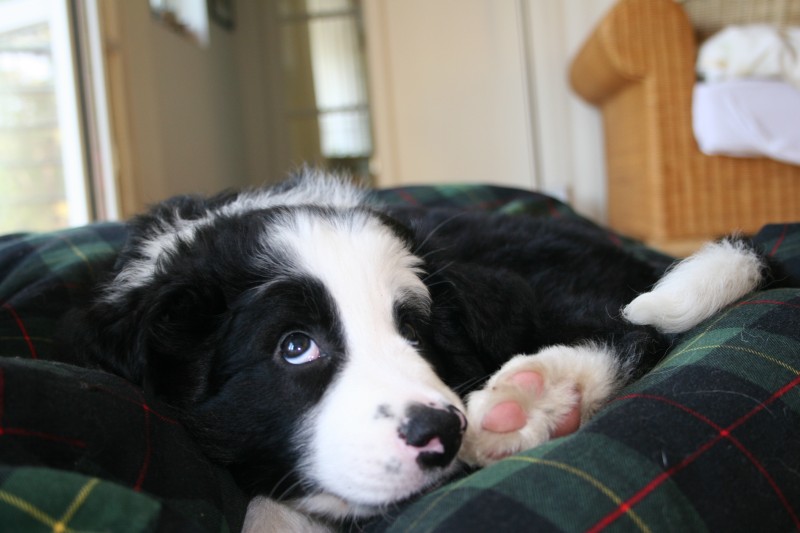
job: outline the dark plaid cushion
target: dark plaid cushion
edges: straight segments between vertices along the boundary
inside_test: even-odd
[[[52,361],[61,357],[54,336],[59,318],[69,308],[86,300],[91,286],[114,259],[127,234],[122,224],[100,224],[47,234],[6,236],[0,239],[0,443],[0,531],[57,531],[60,526],[79,531],[239,531],[247,502],[227,471],[206,460],[167,406],[145,400],[141,391],[119,377]]]
[[[755,294],[682,337],[662,365],[626,391],[580,432],[520,455],[452,483],[402,509],[389,510],[386,519],[366,526],[373,530],[412,531],[498,531],[614,529],[633,530],[786,530],[798,528],[800,497],[800,396],[796,387],[800,374],[800,291],[785,289]],[[114,257],[127,235],[121,224],[101,224],[47,234],[0,237],[0,357],[0,426],[0,530],[19,531],[235,531],[240,527],[246,503],[227,472],[203,459],[168,407],[145,399],[140,390],[113,376],[52,361],[61,357],[53,336],[60,314],[88,297],[88,289]],[[512,214],[558,217],[577,217],[567,206],[548,197],[513,189],[479,186],[409,187],[377,192],[374,201],[498,210]],[[800,279],[800,225],[768,226],[756,240]],[[610,233],[609,238],[661,267],[670,259],[635,242]]]
[[[76,531],[200,531],[239,531],[243,519],[246,500],[227,471],[210,463],[203,455],[167,406],[145,400],[141,391],[122,379],[106,373],[50,361],[2,357],[0,361],[0,416],[0,531],[54,531],[58,522]]]

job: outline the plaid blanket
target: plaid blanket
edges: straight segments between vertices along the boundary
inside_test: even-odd
[[[800,527],[800,289],[782,289],[753,294],[679,338],[666,360],[609,404],[596,419],[575,434],[518,455],[453,482],[362,527],[370,531],[464,531],[591,530],[692,531],[697,530],[782,531]],[[127,234],[122,224],[99,224],[47,234],[12,235],[0,238],[0,405],[0,531],[239,531],[247,502],[227,472],[203,458],[170,409],[118,377],[64,363],[54,337],[60,315],[88,297],[88,291],[123,244]],[[403,188],[376,192],[374,201],[498,210],[522,216],[576,217],[569,207],[550,198],[525,191],[485,186]],[[767,226],[755,240],[794,276],[800,279],[800,225]],[[609,238],[658,266],[666,267],[671,259],[610,232]]]

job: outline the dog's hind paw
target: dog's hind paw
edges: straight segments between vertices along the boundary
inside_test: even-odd
[[[757,252],[743,241],[732,238],[714,243],[710,243],[688,258],[674,265],[658,282],[651,291],[639,295],[622,310],[623,317],[633,324],[650,325],[664,333],[680,333],[690,329],[731,303],[757,288],[763,279],[764,262]]]
[[[519,355],[507,362],[487,383],[485,387],[471,394],[467,400],[467,415],[469,423],[460,458],[471,465],[485,466],[505,457],[575,431],[595,413],[618,388],[620,380],[620,366],[613,352],[609,349],[595,345],[573,346],[558,345],[547,348],[534,355]]]

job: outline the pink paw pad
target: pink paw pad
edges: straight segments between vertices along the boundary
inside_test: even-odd
[[[513,375],[510,379],[510,381],[516,384],[523,390],[527,392],[539,392],[543,389],[544,380],[539,372],[527,371],[523,371]]]
[[[516,401],[508,400],[497,404],[491,408],[481,421],[482,429],[495,433],[510,433],[521,429],[527,424],[527,415],[523,408]],[[560,421],[551,433],[552,438],[564,436],[575,432],[580,427],[581,413],[581,400],[580,393],[578,393],[578,401]],[[544,380],[539,372],[523,371],[512,376],[509,381],[517,385],[521,390],[538,396],[543,389]]]
[[[496,404],[484,417],[481,423],[482,428],[493,433],[507,433],[519,430],[524,427],[527,421],[527,416],[520,405],[513,401],[507,401]]]
[[[511,400],[499,403],[490,409],[481,422],[481,428],[494,433],[509,433],[523,428],[527,422],[527,415],[523,409],[518,403]],[[543,386],[543,378],[538,372],[528,371],[523,371],[513,375],[509,380],[525,392],[538,395]]]

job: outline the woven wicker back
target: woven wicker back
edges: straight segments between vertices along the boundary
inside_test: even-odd
[[[735,24],[768,23],[780,26],[800,26],[800,0],[678,0],[683,6],[689,16],[696,31],[699,43],[726,26]]]

